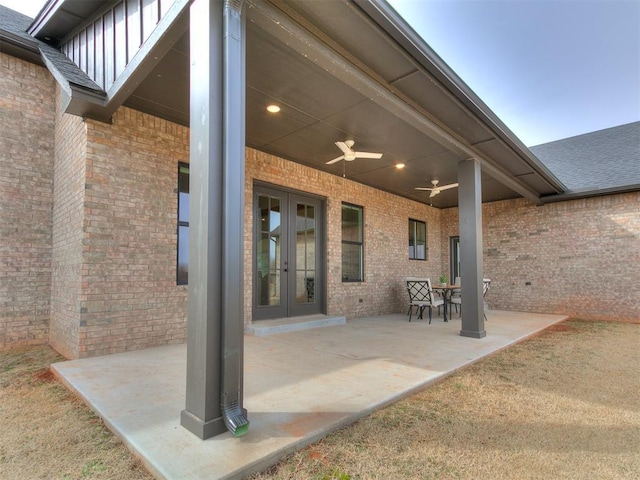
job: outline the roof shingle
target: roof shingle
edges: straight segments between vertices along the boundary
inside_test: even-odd
[[[570,190],[599,190],[640,184],[640,121],[563,139],[529,148]]]
[[[31,23],[32,19],[20,13],[0,5],[0,42],[5,41],[13,41],[18,40],[23,44],[38,49],[43,57],[55,68],[61,73],[64,78],[69,82],[84,88],[97,92],[102,92],[102,89],[65,55],[58,50],[28,34],[27,30]]]

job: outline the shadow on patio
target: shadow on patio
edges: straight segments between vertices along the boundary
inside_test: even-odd
[[[460,322],[456,317],[446,324],[437,316],[429,326],[427,320],[408,322],[405,315],[399,314],[353,320],[344,325],[292,332],[265,337],[245,336],[245,407],[249,411],[250,429],[245,436],[236,439],[228,433],[203,441],[180,426],[180,413],[185,404],[186,345],[177,345],[53,364],[54,372],[72,389],[80,395],[105,422],[142,460],[156,477],[171,479],[207,479],[240,478],[268,467],[287,454],[317,440],[332,431],[446,376],[458,369],[517,342],[567,317],[513,312],[489,311],[486,338],[476,339],[459,336]]]

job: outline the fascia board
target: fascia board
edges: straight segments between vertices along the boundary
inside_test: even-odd
[[[27,33],[36,38],[44,26],[51,20],[56,13],[61,7],[65,0],[48,0],[31,24],[27,30]]]

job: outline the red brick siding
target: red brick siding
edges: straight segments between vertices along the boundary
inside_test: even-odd
[[[48,341],[48,329],[51,274],[51,220],[53,175],[54,81],[46,69],[0,53],[0,199],[0,327],[0,347],[17,343],[42,344]]]

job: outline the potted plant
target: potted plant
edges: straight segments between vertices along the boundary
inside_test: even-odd
[[[446,275],[440,275],[440,279],[439,277],[440,282],[443,286],[447,284],[448,283],[448,279]]]

